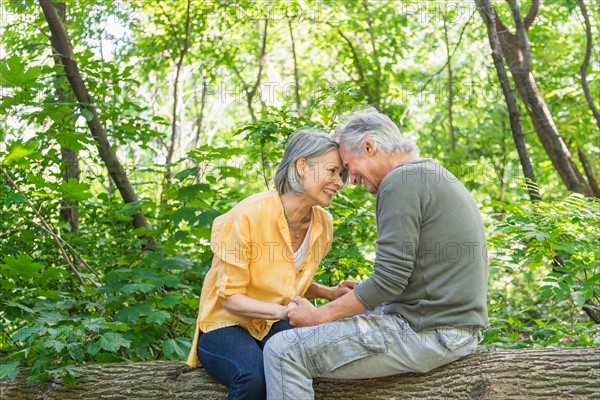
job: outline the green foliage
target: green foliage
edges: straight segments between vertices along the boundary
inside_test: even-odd
[[[492,327],[485,332],[485,342],[497,346],[513,348],[550,345],[573,346],[600,345],[600,338],[596,325],[587,319],[582,310],[586,307],[594,307],[600,298],[600,257],[597,244],[600,240],[600,202],[596,199],[590,199],[574,194],[564,200],[554,203],[520,204],[503,204],[506,212],[498,216],[502,220],[496,226],[490,241],[492,248],[490,260],[490,314],[492,318]]]

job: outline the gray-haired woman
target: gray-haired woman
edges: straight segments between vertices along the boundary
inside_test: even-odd
[[[313,282],[317,267],[330,248],[332,239],[332,216],[321,207],[330,205],[333,197],[343,186],[346,175],[338,153],[338,145],[327,134],[314,130],[305,129],[298,131],[291,136],[275,176],[275,190],[259,193],[246,198],[225,214],[214,220],[210,244],[214,254],[212,266],[205,278],[202,290],[195,338],[187,363],[194,368],[202,363],[207,372],[230,388],[228,399],[262,399],[266,397],[262,350],[268,339],[277,332],[292,328],[287,320],[287,312],[296,304],[289,301],[292,296],[321,297],[332,300],[351,290],[352,283],[345,282],[335,287],[326,287]]]

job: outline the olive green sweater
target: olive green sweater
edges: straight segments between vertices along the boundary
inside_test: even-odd
[[[383,179],[377,194],[376,212],[378,231],[377,249],[374,270],[370,277],[354,288],[358,299],[370,310],[384,303],[383,310],[384,314],[397,313],[409,322],[415,331],[446,326],[468,326],[483,327],[488,325],[486,301],[487,279],[487,244],[482,220],[477,206],[470,194],[452,173],[430,159],[423,159],[400,164]]]

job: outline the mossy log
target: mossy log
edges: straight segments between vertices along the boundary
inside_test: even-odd
[[[342,380],[317,379],[315,383],[316,399],[433,399],[437,398],[480,399],[593,398],[600,398],[600,348],[541,349],[478,352],[463,359],[425,374],[408,374],[376,379],[346,381]],[[56,399],[65,400],[109,399],[113,400],[138,399],[225,399],[228,390],[206,374],[203,368],[190,369],[181,362],[158,361],[154,362],[100,364],[81,365],[78,369],[76,384],[71,386],[58,382],[30,385],[26,384],[24,375],[13,382],[6,379],[0,381],[0,398],[8,400]]]

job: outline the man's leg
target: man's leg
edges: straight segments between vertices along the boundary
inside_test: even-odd
[[[473,351],[478,343],[473,336],[465,337],[464,332],[446,331],[441,337],[438,329],[415,333],[404,319],[394,315],[362,315],[314,327],[300,328],[283,332],[270,339],[264,350],[265,370],[268,398],[276,400],[285,399],[301,400],[314,398],[312,383],[313,377],[328,377],[348,379],[360,379],[385,376],[410,372],[424,372],[453,361]],[[450,350],[443,342],[454,349]]]

